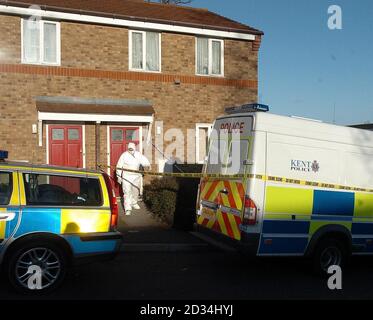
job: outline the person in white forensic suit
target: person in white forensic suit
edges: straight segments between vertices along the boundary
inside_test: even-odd
[[[123,192],[124,198],[124,207],[126,215],[130,215],[133,208],[134,209],[140,209],[140,206],[138,204],[138,199],[140,191],[142,175],[138,173],[129,172],[124,170],[117,170],[122,169],[139,170],[141,165],[143,168],[150,167],[150,163],[148,159],[136,150],[136,145],[133,143],[129,143],[127,150],[120,157],[117,164],[117,168],[116,172],[118,179],[118,183],[122,185]]]

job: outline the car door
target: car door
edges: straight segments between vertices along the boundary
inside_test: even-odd
[[[0,254],[7,241],[11,238],[15,231],[17,227],[20,216],[19,184],[18,172],[16,171],[8,170],[0,168]]]

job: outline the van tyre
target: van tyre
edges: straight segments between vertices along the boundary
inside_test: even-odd
[[[67,266],[67,260],[66,256],[61,248],[53,242],[49,243],[45,241],[32,241],[26,245],[18,246],[13,250],[7,258],[6,269],[10,285],[17,291],[24,294],[36,295],[49,293],[59,287],[65,278]]]
[[[336,265],[342,268],[345,266],[349,257],[348,251],[344,243],[335,239],[328,239],[328,238],[320,241],[318,245],[316,246],[313,257],[313,267],[315,272],[320,275],[325,277],[329,276],[328,272],[329,266]]]

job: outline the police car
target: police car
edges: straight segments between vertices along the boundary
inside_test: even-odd
[[[329,124],[310,119],[282,116],[269,113],[269,107],[257,103],[227,108],[226,113],[215,121],[210,140],[209,154],[203,170],[207,177],[201,179],[197,207],[197,229],[215,236],[220,236],[234,245],[238,245],[258,256],[302,256],[313,257],[315,270],[324,275],[332,265],[343,266],[351,255],[373,255],[373,132]]]
[[[22,163],[7,162],[8,153],[0,150],[0,262],[3,274],[7,277],[11,285],[19,291],[28,293],[39,292],[48,292],[58,287],[62,282],[69,266],[82,262],[100,259],[109,259],[114,257],[119,250],[122,240],[122,236],[116,229],[118,217],[118,207],[112,185],[109,176],[101,172],[59,167],[34,165]]]

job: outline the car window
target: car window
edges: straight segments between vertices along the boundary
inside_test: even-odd
[[[0,205],[7,205],[9,204],[12,193],[13,186],[12,179],[12,174],[8,172],[0,172]]]
[[[29,173],[23,173],[25,186],[26,199],[27,205],[39,205],[62,206],[102,206],[102,195],[99,180],[95,178],[81,177],[71,177],[56,175]]]

